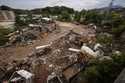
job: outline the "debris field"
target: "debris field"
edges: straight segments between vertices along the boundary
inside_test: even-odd
[[[57,74],[55,75],[59,75],[64,72],[65,76],[68,71],[69,70],[66,70],[67,67],[74,63],[78,62],[79,58],[81,54],[79,53],[69,51],[69,47],[70,48],[80,49],[83,44],[84,43],[88,43],[86,44],[91,45],[95,44],[95,31],[92,29],[86,27],[88,26],[82,25],[76,25],[72,23],[57,22],[58,26],[57,29],[59,30],[57,33],[56,29],[50,33],[47,34],[44,38],[40,39],[32,40],[34,41],[31,45],[21,46],[17,45],[9,47],[1,48],[0,49],[0,74],[3,75],[2,80],[8,73],[8,71],[11,71],[9,74],[11,74],[15,71],[23,69],[31,72],[34,74],[34,83],[46,83],[47,77],[53,73],[53,72]],[[69,79],[68,76],[64,78],[66,78]],[[73,77],[69,75],[68,73],[69,77]],[[8,76],[8,78],[5,79],[7,79],[10,77]],[[37,48],[39,49],[34,49]]]

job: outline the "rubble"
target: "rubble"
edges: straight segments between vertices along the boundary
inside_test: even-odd
[[[10,76],[9,82],[19,82],[32,83],[32,80],[33,74],[25,70],[21,70],[14,72],[11,77]]]
[[[39,46],[38,45],[35,49],[37,50],[49,47],[52,45],[50,44],[47,45]]]
[[[28,54],[25,58],[18,60],[15,59],[11,64],[6,64],[5,67],[5,71],[16,70],[14,71],[24,70],[28,71],[34,74],[35,75],[34,78],[35,83],[40,83],[38,82],[46,83],[47,79],[47,77],[51,75],[53,72],[55,73],[57,78],[60,79],[62,79],[61,75],[62,76],[64,76],[63,81],[65,77],[66,79],[64,80],[69,80],[81,70],[84,65],[81,66],[81,63],[83,63],[87,61],[85,57],[86,57],[87,54],[85,53],[80,53],[81,50],[75,50],[77,49],[81,49],[83,43],[85,43],[89,44],[89,46],[93,47],[93,45],[92,45],[95,40],[95,35],[89,34],[91,35],[87,36],[83,33],[79,33],[80,29],[79,31],[75,30],[68,30],[70,31],[65,31],[65,34],[64,32],[57,38],[53,41],[49,42],[50,41],[46,41],[49,43],[42,45],[44,44],[38,45],[34,45],[34,50]],[[70,71],[71,68],[71,72],[73,69],[75,73],[70,72],[68,72],[72,74],[69,76],[67,75],[67,71]],[[37,35],[38,33],[40,31],[34,31],[33,34]],[[27,32],[31,32],[34,30],[30,30]],[[89,41],[92,41],[90,44]],[[8,74],[12,74],[12,71],[11,73]],[[98,47],[97,45],[96,49]],[[67,82],[62,82],[65,83]],[[35,34],[36,32],[37,34]],[[56,34],[55,32],[54,34]],[[71,65],[72,63],[72,67]],[[44,77],[43,75],[44,73]],[[59,82],[61,83],[61,81]]]
[[[49,73],[55,72],[56,74],[60,74],[60,72],[69,65],[75,62],[76,60],[77,62],[76,55],[77,57],[77,53],[73,53],[68,50],[68,48],[72,47],[76,48],[80,48],[81,44],[81,42],[77,41],[73,41],[77,39],[78,40],[80,39],[80,35],[77,34],[72,32],[69,32],[69,33],[65,35],[59,39],[52,42],[52,44],[48,45],[41,46],[37,47],[37,49],[35,50],[39,50],[41,51],[36,51],[36,53],[35,55],[34,52],[30,54],[29,55],[29,56],[22,60],[18,61],[14,61],[15,66],[12,67],[16,67],[18,71],[18,69],[23,69],[33,71],[35,71],[36,67],[35,68],[36,64],[46,65],[45,69],[48,71],[49,71]],[[73,37],[75,38],[70,38],[71,36],[72,35],[78,35]]]
[[[41,38],[45,37],[44,36],[44,35],[52,32],[56,30],[56,25],[55,27],[56,24],[55,23],[51,23],[47,24],[48,23],[43,23],[41,24],[29,24],[29,26],[25,28],[21,29],[23,30],[18,31],[18,30],[14,32],[7,35],[8,38],[9,36],[9,40],[8,44],[21,43],[33,44],[32,43],[32,41],[35,40],[37,40],[35,39],[40,37]]]
[[[95,24],[91,23],[87,25],[89,26],[88,27],[96,30],[97,28],[97,26]]]
[[[104,55],[104,52],[98,47],[102,47],[102,45],[98,43],[93,47],[95,48],[92,49],[85,45],[87,44],[85,44],[81,47],[81,51],[80,49],[69,48],[69,51],[80,53],[80,52],[84,54],[87,54],[89,56],[96,57],[94,58],[100,57]],[[93,51],[93,49],[94,49],[94,50]]]
[[[80,52],[80,50],[72,48],[69,48],[69,51],[76,52]]]
[[[70,81],[71,79],[72,78],[77,74],[84,68],[84,64],[80,63],[75,63],[73,64],[72,64],[68,67],[63,70],[63,74],[67,81]]]
[[[46,60],[44,62],[44,64],[48,65],[47,69],[50,73],[55,72],[58,77],[58,75],[60,76],[64,69],[70,67],[71,64],[73,64],[78,61],[78,55],[79,53],[69,51],[69,48],[73,47],[79,49],[81,48],[81,43],[83,42],[79,41],[82,39],[82,36],[71,31],[72,32],[70,32],[64,36],[59,39],[54,41],[50,47],[51,50],[46,54],[44,55],[42,55],[42,59]]]

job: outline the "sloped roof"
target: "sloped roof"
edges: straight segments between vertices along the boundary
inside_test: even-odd
[[[13,11],[1,10],[0,11],[0,22],[5,22],[10,21],[8,22],[12,21],[15,21],[15,15]]]

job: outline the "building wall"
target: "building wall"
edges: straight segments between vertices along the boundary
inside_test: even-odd
[[[15,15],[13,11],[8,11],[0,10],[0,26],[2,26],[6,28],[13,27],[15,23]]]

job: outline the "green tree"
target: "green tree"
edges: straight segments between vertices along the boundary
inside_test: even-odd
[[[112,14],[112,23],[111,21],[112,28],[112,32],[114,35],[119,37],[122,33],[123,32],[125,31],[125,20],[121,15],[121,14],[114,12]]]
[[[100,25],[103,18],[103,15],[95,11],[87,11],[85,15],[85,21],[88,23],[94,23],[98,25]]]
[[[92,60],[88,63],[88,66],[84,69],[86,70],[84,70],[80,73],[79,78],[81,78],[87,82],[85,83],[113,83],[114,81],[120,73],[125,66],[125,54],[120,54],[122,55],[114,55],[110,56],[112,57],[112,60],[105,60],[107,59],[101,60],[102,61],[96,59]]]
[[[8,39],[7,35],[12,31],[9,29],[7,29],[0,27],[0,46],[1,46],[5,44],[6,44],[7,41],[8,43]]]
[[[75,21],[80,22],[81,17],[81,13],[77,11],[75,13],[75,18],[74,16]]]
[[[71,21],[71,17],[69,13],[67,11],[63,11],[60,17],[60,20],[63,21],[69,21],[67,22]]]
[[[16,17],[16,21],[15,24],[18,28],[18,26],[22,26],[27,25],[26,20],[25,18],[21,19],[21,17],[17,15]]]

